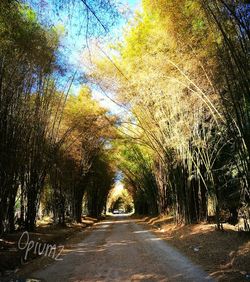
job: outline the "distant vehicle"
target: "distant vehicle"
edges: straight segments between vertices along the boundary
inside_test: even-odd
[[[119,210],[113,210],[113,214],[119,214]]]

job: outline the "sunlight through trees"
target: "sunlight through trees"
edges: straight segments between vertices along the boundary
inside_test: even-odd
[[[222,223],[226,221],[236,224],[240,218],[244,221],[244,229],[249,231],[250,171],[250,85],[249,81],[250,7],[245,1],[168,0],[142,1],[141,8],[125,26],[123,36],[118,40],[97,46],[91,53],[91,40],[104,39],[108,32],[119,16],[119,6],[111,1],[56,1],[51,2],[56,12],[65,15],[65,9],[74,16],[73,7],[81,7],[79,21],[83,21],[85,30],[84,55],[89,55],[87,67],[79,65],[71,73],[63,63],[62,46],[63,27],[52,27],[43,23],[34,9],[41,2],[31,1],[13,1],[1,0],[0,8],[0,233],[12,231],[18,228],[35,229],[37,217],[51,216],[56,224],[73,220],[81,223],[83,212],[97,218],[109,210],[120,210],[150,215],[171,214],[178,223],[192,223],[216,219],[217,229],[223,229]],[[125,112],[116,116],[92,96],[96,90],[112,98],[113,102]],[[126,188],[116,195],[114,188],[118,181]],[[122,179],[116,179],[119,171]],[[79,68],[83,68],[80,76]]]

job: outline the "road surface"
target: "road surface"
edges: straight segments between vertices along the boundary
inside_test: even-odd
[[[31,274],[33,278],[41,279],[48,282],[65,281],[75,282],[84,281],[90,282],[97,281],[105,281],[109,282],[114,281],[176,281],[197,281],[199,282],[211,280],[207,273],[193,263],[164,241],[155,235],[142,224],[138,224],[137,220],[124,217],[115,217],[98,223],[93,227],[93,231],[82,242],[73,245],[71,251],[66,254],[62,257],[63,261],[58,261],[48,266],[44,269]]]

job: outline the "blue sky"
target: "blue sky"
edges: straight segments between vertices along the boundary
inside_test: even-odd
[[[69,6],[63,9],[58,10],[54,3],[58,0],[27,0],[27,1],[37,13],[39,21],[44,25],[59,27],[60,30],[64,28],[64,34],[61,39],[61,44],[62,46],[61,51],[67,62],[74,63],[77,68],[78,66],[77,61],[81,52],[83,52],[86,47],[86,9],[80,0],[74,2],[78,3],[73,8]],[[123,28],[127,20],[132,16],[134,11],[140,6],[140,0],[115,0],[112,2],[119,3],[120,10],[126,7],[131,11],[130,15],[124,15],[120,14],[113,25],[109,25],[108,12],[106,17],[103,13],[100,16],[102,23],[109,28],[109,32],[106,33],[96,19],[89,13],[91,24],[89,27],[88,40],[91,41],[91,38],[100,37],[104,42],[106,37],[108,42],[110,39],[110,35],[113,39],[116,37],[121,37]],[[90,7],[94,10],[96,7]],[[89,3],[92,1],[86,1]]]
[[[77,69],[79,74],[84,74],[84,66],[78,62],[81,56],[86,50],[86,21],[87,23],[86,10],[79,0],[78,4],[74,8],[70,7],[58,10],[52,2],[56,0],[28,0],[28,1],[38,14],[39,21],[45,24],[59,27],[64,29],[64,35],[61,41],[60,55],[59,58],[70,65],[70,73]],[[88,42],[96,38],[101,39],[104,44],[106,39],[108,43],[109,41],[122,36],[123,28],[129,18],[133,16],[134,11],[140,8],[140,0],[119,0],[119,11],[127,11],[119,16],[113,25],[109,25],[109,23],[112,19],[109,15],[105,15],[105,10],[101,11],[100,18],[102,20],[103,24],[109,26],[109,32],[107,35],[101,26],[93,16],[89,25]],[[121,110],[118,106],[96,89],[93,89],[94,98],[100,101],[100,103],[114,113],[119,114]],[[73,92],[77,92],[80,86],[78,82],[74,82],[72,89]],[[64,84],[67,78],[61,78],[62,85]],[[118,3],[118,0],[113,2]],[[91,17],[90,12],[88,17]]]

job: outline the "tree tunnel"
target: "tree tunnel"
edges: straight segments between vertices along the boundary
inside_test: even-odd
[[[125,214],[130,214],[134,212],[134,201],[132,196],[129,190],[125,187],[123,183],[119,181],[117,181],[114,186],[110,191],[107,200],[106,208],[107,214],[113,213],[113,214],[117,213],[122,214],[127,213]]]
[[[132,214],[134,213],[142,215],[157,214],[158,212],[157,199],[157,193],[156,186],[148,178],[148,183],[144,183],[144,186],[138,182],[139,183],[135,183],[129,182],[127,176],[120,172],[116,172],[116,174],[122,175],[118,180],[117,178],[113,184],[107,183],[111,186],[105,186],[105,189],[103,189],[104,186],[98,181],[87,188],[84,194],[82,202],[82,213],[85,214],[96,217],[106,214],[106,215],[121,214]]]

